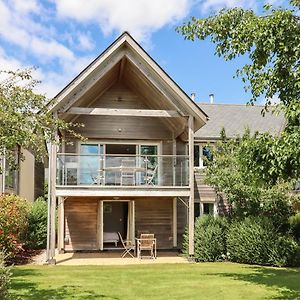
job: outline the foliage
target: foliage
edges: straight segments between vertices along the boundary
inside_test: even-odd
[[[270,219],[259,216],[260,217],[248,217],[243,220],[233,222],[228,230],[227,243],[227,250],[232,261],[243,263],[267,265],[279,266],[300,265],[300,246],[291,238],[286,236],[282,236],[277,233]]]
[[[38,82],[32,78],[32,69],[15,71],[3,72],[6,78],[0,84],[0,156],[5,155],[10,168],[11,169],[17,168],[15,151],[17,146],[27,149],[32,149],[37,158],[43,158],[46,153],[46,149],[45,144],[51,142],[56,142],[56,133],[58,129],[65,130],[78,137],[72,129],[72,128],[79,125],[64,122],[64,121],[54,118],[49,110],[45,96],[35,93],[34,90]]]
[[[198,218],[195,223],[195,258],[199,261],[206,261],[204,262],[223,260],[226,256],[226,242],[227,222],[225,218],[220,217],[216,217],[209,215],[205,215]]]
[[[300,242],[300,212],[298,212],[298,213],[294,215],[289,218],[289,222],[291,229],[291,231],[295,238]]]
[[[248,155],[252,162],[252,170],[260,177],[270,181],[274,184],[278,179],[299,181],[300,175],[300,62],[300,17],[298,16],[300,5],[298,0],[291,1],[292,9],[275,8],[270,5],[264,5],[265,11],[263,15],[257,15],[251,10],[246,10],[239,8],[221,10],[218,14],[204,19],[193,19],[177,29],[186,39],[190,40],[210,38],[216,46],[216,54],[223,57],[227,60],[232,60],[241,55],[248,55],[250,63],[246,64],[242,69],[237,71],[237,75],[242,77],[243,81],[249,83],[245,90],[250,89],[253,97],[249,100],[252,104],[262,96],[267,99],[265,109],[269,110],[273,96],[281,101],[277,108],[284,111],[287,121],[286,128],[280,137],[273,137],[267,134],[262,135],[251,141],[253,145],[252,149],[248,148]]]
[[[39,197],[32,205],[28,217],[28,226],[27,231],[25,235],[24,241],[27,247],[31,249],[42,249],[46,247],[47,231],[47,203],[43,197]]]
[[[259,176],[256,171],[251,162],[252,154],[248,154],[254,149],[253,145],[256,139],[256,135],[252,136],[247,131],[242,137],[234,139],[227,140],[223,130],[223,140],[219,142],[215,148],[211,150],[215,159],[208,163],[206,170],[206,182],[216,187],[216,189],[224,194],[227,200],[232,206],[232,213],[234,217],[243,218],[249,216],[258,216],[256,215],[266,216],[272,219],[274,225],[277,230],[286,231],[288,227],[288,219],[293,213],[293,204],[294,198],[288,192],[292,185],[280,182],[273,183],[267,178]]]
[[[11,279],[10,279],[12,274],[11,273],[9,268],[5,266],[4,256],[4,252],[0,252],[0,299],[2,300],[9,299],[8,287],[9,289]]]
[[[22,247],[21,242],[27,228],[27,218],[29,210],[29,206],[28,202],[24,199],[18,196],[12,194],[10,195],[6,195],[0,196],[0,251],[2,251],[6,254],[8,258],[14,257]]]

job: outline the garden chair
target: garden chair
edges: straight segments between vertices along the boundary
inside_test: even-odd
[[[150,251],[150,258],[156,258],[156,239],[154,238],[154,234],[141,234],[140,239],[137,240],[138,244],[137,243],[138,254],[138,258],[141,258],[141,252],[144,251]]]
[[[158,166],[157,164],[154,169],[147,169],[147,172],[145,178],[146,185],[155,185],[155,182]]]
[[[123,240],[122,236],[121,235],[119,231],[118,233],[119,237],[124,250],[122,254],[121,255],[122,258],[124,258],[127,254],[131,256],[133,259],[135,256],[135,244],[130,240]],[[131,252],[132,250],[134,254],[132,256]]]

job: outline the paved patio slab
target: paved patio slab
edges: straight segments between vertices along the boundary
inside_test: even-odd
[[[153,259],[145,257],[141,259],[128,257],[121,258],[121,252],[110,251],[106,252],[86,253],[80,252],[59,254],[55,257],[56,259],[57,265],[74,265],[72,266],[81,265],[127,265],[150,264],[165,264],[188,263],[188,261],[185,257],[181,256],[176,252],[158,252],[156,259]]]

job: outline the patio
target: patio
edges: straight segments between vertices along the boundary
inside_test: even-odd
[[[158,251],[156,259],[153,259],[145,257],[141,259],[136,258],[132,258],[128,256],[124,258],[121,258],[122,251],[106,251],[102,252],[78,252],[59,254],[56,255],[56,265],[67,265],[71,266],[86,265],[127,265],[150,264],[169,264],[184,263],[188,263],[188,260],[176,251]]]

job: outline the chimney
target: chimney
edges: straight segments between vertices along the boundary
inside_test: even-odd
[[[190,96],[193,101],[195,101],[196,97],[196,93],[194,92],[190,94],[192,95]]]
[[[214,94],[210,94],[209,97],[210,104],[213,104],[214,102]]]

